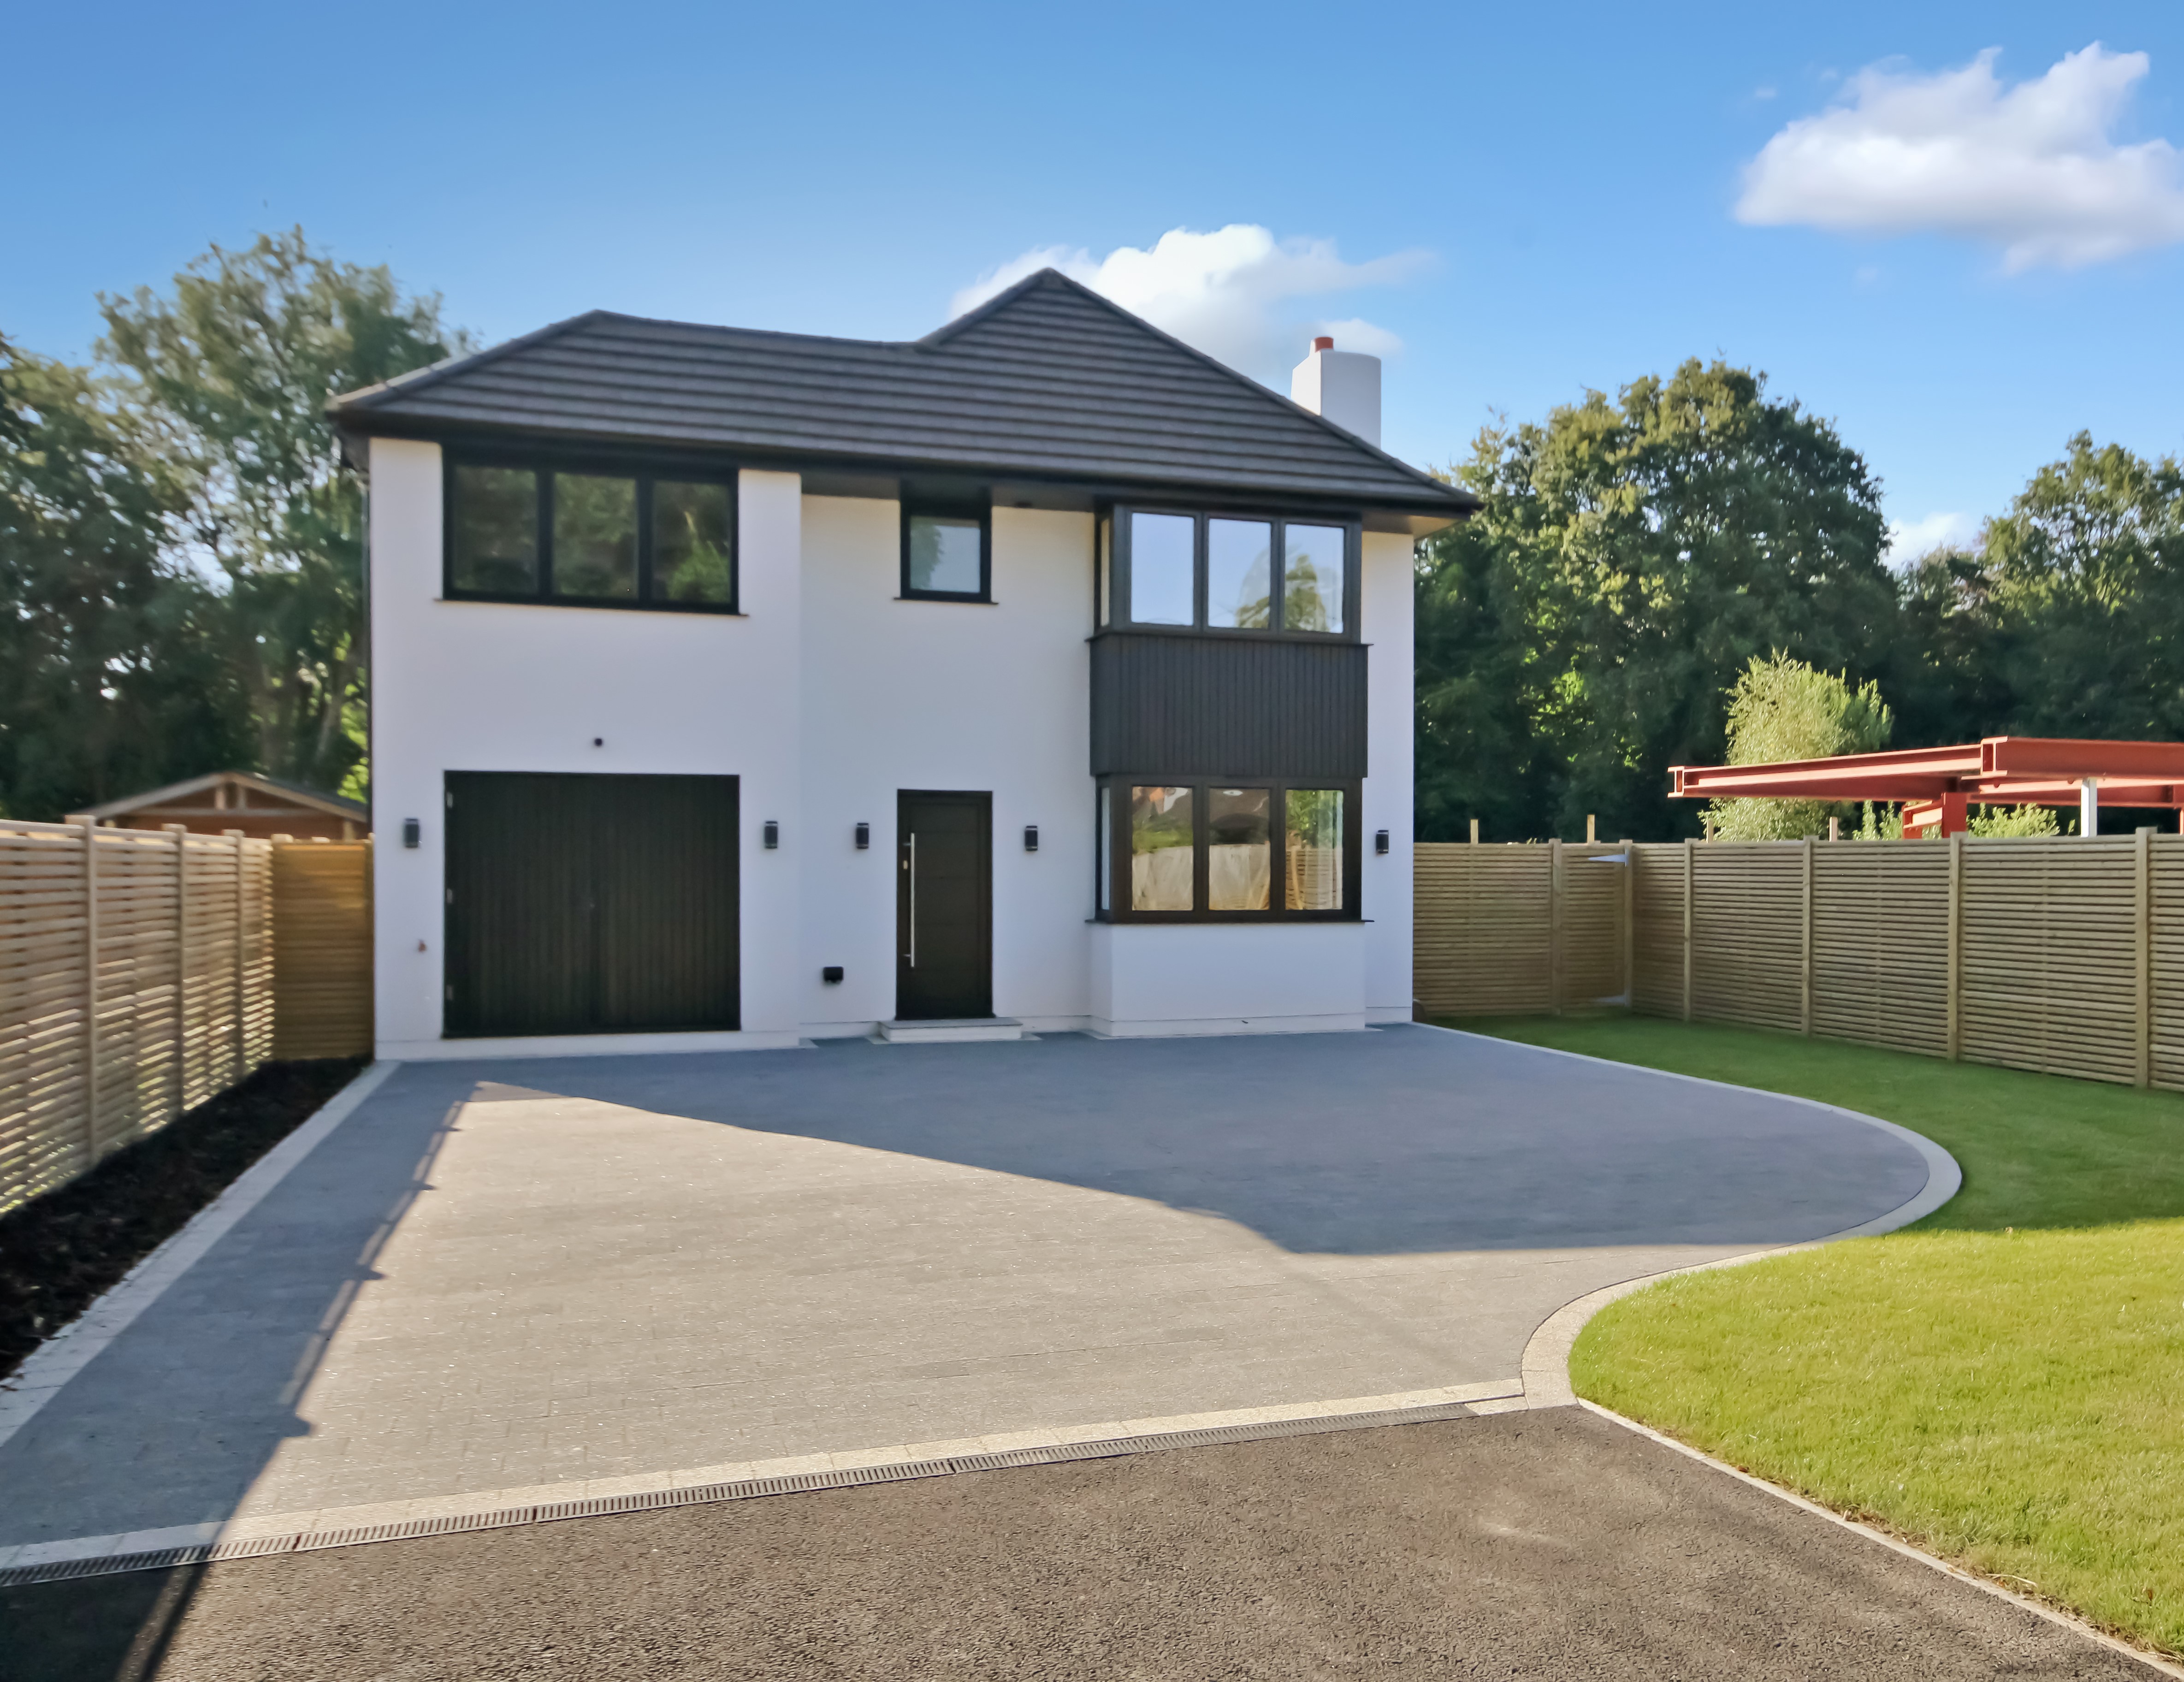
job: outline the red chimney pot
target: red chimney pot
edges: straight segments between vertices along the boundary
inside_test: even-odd
[[[1312,349],[1316,352],[1333,350],[1335,343],[1332,337],[1316,337],[1312,341]]]

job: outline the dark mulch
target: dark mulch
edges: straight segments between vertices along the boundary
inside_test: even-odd
[[[368,1058],[272,1062],[151,1136],[118,1150],[79,1178],[0,1217],[0,1378],[10,1374],[42,1340],[72,1320],[359,1073]]]

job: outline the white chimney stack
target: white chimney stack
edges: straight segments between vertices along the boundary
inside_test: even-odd
[[[1381,367],[1379,358],[1365,354],[1336,351],[1331,337],[1315,337],[1310,354],[1293,370],[1290,393],[1293,401],[1353,433],[1377,448],[1380,445]]]

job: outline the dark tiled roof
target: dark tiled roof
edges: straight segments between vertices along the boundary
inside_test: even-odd
[[[1167,335],[1054,270],[1045,270],[919,342],[869,342],[686,325],[593,311],[499,347],[336,399],[335,417],[352,430],[429,434],[517,432],[597,442],[664,444],[927,469],[1282,492],[1453,515],[1474,501]]]

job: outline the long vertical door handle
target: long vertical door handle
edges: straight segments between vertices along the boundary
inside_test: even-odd
[[[917,879],[916,860],[916,839],[914,831],[909,839],[909,861],[910,880],[909,901],[909,944],[908,961],[911,967],[916,967],[916,896]]]

